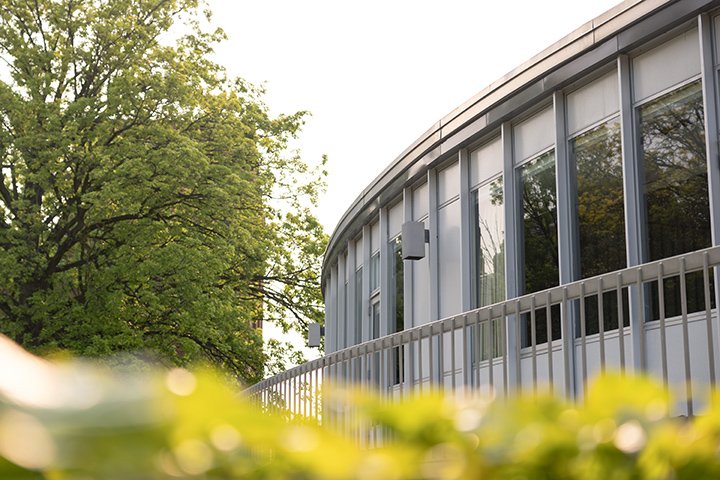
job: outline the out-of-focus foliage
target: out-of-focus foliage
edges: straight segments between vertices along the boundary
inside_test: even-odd
[[[593,383],[583,404],[572,404],[550,396],[536,395],[503,400],[433,393],[392,402],[354,389],[326,391],[323,424],[277,407],[285,404],[280,396],[269,414],[212,371],[176,369],[131,377],[103,371],[80,364],[52,365],[18,350],[23,370],[0,370],[0,478],[59,479],[195,478],[212,479],[248,478],[271,479],[459,479],[482,478],[533,479],[679,479],[720,478],[720,396],[711,396],[708,410],[691,420],[671,416],[669,394],[648,379],[607,376]],[[0,362],[10,359],[9,355],[0,348]]]

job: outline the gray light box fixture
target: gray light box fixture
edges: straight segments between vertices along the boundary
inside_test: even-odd
[[[401,235],[402,241],[402,256],[404,260],[419,260],[425,257],[425,243],[429,242],[429,231],[426,230],[423,222],[407,222],[402,225]]]

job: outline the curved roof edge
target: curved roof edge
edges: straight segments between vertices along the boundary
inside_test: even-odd
[[[544,98],[610,59],[637,46],[658,33],[669,30],[714,5],[720,4],[719,0],[626,0],[578,28],[488,86],[436,122],[393,161],[364,189],[342,216],[331,235],[323,262],[322,284],[325,284],[328,261],[333,259],[350,235],[381,207],[396,199],[404,187],[414,182],[430,167],[459,147],[476,139],[478,133],[511,117],[523,108],[536,104]]]

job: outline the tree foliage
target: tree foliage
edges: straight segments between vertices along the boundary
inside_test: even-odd
[[[321,319],[317,275],[325,241],[321,226],[308,210],[322,185],[322,176],[285,149],[302,124],[304,113],[272,118],[262,102],[262,91],[238,79],[228,79],[222,67],[211,60],[213,45],[224,38],[222,30],[205,31],[198,0],[5,0],[0,3],[0,147],[0,331],[36,353],[66,348],[80,355],[99,356],[121,351],[149,351],[168,363],[183,364],[205,357],[248,382],[262,377],[262,338],[252,325],[257,320],[279,320],[285,329]]]

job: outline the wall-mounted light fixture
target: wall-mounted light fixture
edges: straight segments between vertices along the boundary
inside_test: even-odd
[[[324,334],[324,327],[317,323],[312,323],[308,325],[308,347],[319,347],[321,343],[321,339]]]
[[[419,260],[425,257],[425,243],[429,243],[429,230],[426,230],[423,222],[407,222],[402,225],[402,229],[401,233],[402,237],[402,256],[404,260]]]

